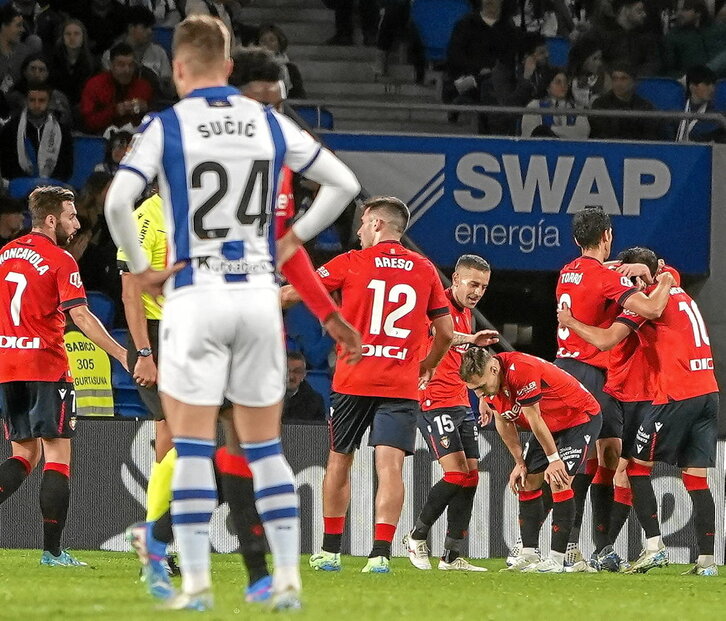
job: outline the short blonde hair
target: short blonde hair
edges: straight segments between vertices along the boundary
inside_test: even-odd
[[[176,26],[172,43],[173,55],[176,58],[184,48],[188,48],[189,53],[185,59],[194,73],[203,73],[209,70],[209,66],[223,62],[230,58],[230,46],[231,36],[225,24],[217,18],[207,15],[192,15],[185,19]]]
[[[64,187],[58,186],[40,186],[33,190],[29,196],[29,209],[31,216],[31,226],[36,227],[41,226],[48,215],[53,215],[58,218],[63,211],[63,204],[69,201],[73,202],[75,198],[74,193],[70,190]]]

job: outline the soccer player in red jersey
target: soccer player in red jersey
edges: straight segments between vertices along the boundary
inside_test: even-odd
[[[361,228],[357,231],[363,249],[339,255],[317,270],[328,291],[341,291],[343,316],[361,333],[363,340],[363,360],[354,367],[338,361],[332,384],[332,406],[328,421],[330,449],[323,487],[324,538],[321,552],[311,557],[310,564],[316,570],[339,571],[341,539],[350,498],[350,470],[355,452],[366,430],[370,429],[369,445],[374,446],[378,481],[374,543],[364,573],[388,573],[391,544],[403,504],[404,492],[402,473],[404,458],[414,452],[418,408],[418,387],[426,385],[453,339],[453,326],[446,296],[435,269],[429,260],[403,246],[400,241],[408,225],[409,211],[403,202],[393,197],[376,197],[364,202]],[[431,349],[422,361],[421,351],[426,339],[427,317],[436,332]],[[294,299],[293,292],[288,291],[287,298]]]
[[[626,275],[604,265],[610,254],[613,235],[609,216],[600,207],[584,209],[573,216],[573,234],[575,242],[581,250],[582,255],[562,268],[556,290],[558,307],[568,306],[577,318],[587,324],[602,327],[611,325],[623,307],[645,317],[655,317],[661,312],[667,300],[667,287],[658,287],[648,296],[639,290]],[[573,485],[576,501],[576,513],[567,560],[571,570],[586,570],[587,566],[577,545],[587,491],[591,486],[595,545],[596,551],[600,551],[607,543],[607,530],[613,494],[613,480],[621,450],[622,420],[620,409],[612,397],[603,391],[609,357],[566,328],[562,327],[557,332],[558,347],[556,365],[576,377],[599,402],[603,416],[603,425],[597,444],[597,453],[584,471],[576,476]],[[643,274],[647,269],[643,266],[639,266]]]
[[[497,430],[516,462],[509,479],[510,489],[519,495],[520,525],[523,548],[521,554],[509,570],[541,573],[562,573],[569,535],[573,524],[575,508],[571,483],[575,474],[583,471],[602,424],[599,403],[577,380],[551,363],[521,352],[509,352],[493,355],[483,348],[471,348],[464,355],[459,375],[479,397],[494,397],[495,421]],[[541,488],[544,480],[551,486],[553,503],[551,555],[541,561],[536,552],[541,524],[545,520]],[[532,434],[522,450],[516,426],[531,430]]]
[[[717,434],[718,388],[713,370],[713,359],[705,323],[695,302],[681,287],[676,286],[671,272],[661,272],[657,281],[669,284],[669,300],[661,315],[649,321],[642,317],[623,319],[606,329],[586,325],[570,316],[566,309],[558,314],[559,321],[605,352],[630,335],[631,331],[638,330],[648,375],[645,379],[654,386],[655,394],[650,408],[641,414],[634,436],[623,439],[630,442],[630,462],[627,469],[633,496],[633,504],[646,536],[646,548],[632,566],[630,572],[643,573],[652,568],[667,565],[667,554],[661,538],[656,501],[650,476],[654,462],[659,461],[679,466],[682,470],[683,481],[693,504],[699,553],[696,565],[687,573],[710,576],[718,574],[714,559],[715,504],[707,480],[707,469],[715,466]],[[624,263],[645,263],[654,275],[658,273],[658,262],[654,252],[644,248],[632,248],[619,255]],[[643,329],[650,324],[652,332],[643,334]]]
[[[455,328],[453,344],[440,363],[433,377],[419,397],[422,413],[417,424],[429,446],[432,457],[438,461],[444,472],[443,478],[433,486],[413,529],[403,539],[414,567],[425,570],[431,569],[426,540],[431,527],[447,508],[447,530],[444,553],[437,568],[444,570],[487,571],[485,568],[474,566],[460,556],[461,546],[470,522],[474,498],[478,483],[478,462],[479,456],[477,420],[471,410],[467,388],[459,376],[459,370],[463,354],[470,345],[485,346],[498,342],[496,330],[483,330],[472,335],[472,309],[476,306],[488,287],[491,274],[490,265],[477,255],[464,255],[457,261],[450,288],[445,291]]]
[[[54,566],[86,566],[61,548],[60,542],[68,509],[71,447],[70,440],[75,434],[75,393],[64,344],[65,312],[69,313],[74,323],[94,342],[125,365],[126,350],[114,340],[88,308],[84,289],[75,259],[63,249],[79,228],[72,192],[64,188],[49,186],[35,189],[28,198],[32,220],[32,231],[0,248],[0,346],[4,350],[0,359],[0,410],[6,438],[11,441],[12,456],[0,465],[0,504],[13,495],[43,456],[45,463],[40,490],[40,502],[43,519],[43,553],[40,564]]]

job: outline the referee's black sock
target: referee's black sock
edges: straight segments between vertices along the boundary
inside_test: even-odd
[[[173,540],[173,534],[171,512],[169,508],[166,512],[153,523],[152,532],[153,538],[160,542],[169,545]]]
[[[4,461],[0,466],[0,505],[9,498],[20,486],[33,469],[29,461],[21,456],[14,456]]]
[[[447,509],[447,532],[444,545],[445,549],[443,558],[449,564],[460,555],[461,544],[467,533],[473,508],[473,504],[479,480],[478,470],[473,470],[468,473],[464,487],[451,499]]]
[[[694,525],[697,537],[699,557],[706,556],[713,556],[714,552],[715,522],[715,503],[706,478],[688,474],[684,472],[682,476],[684,483],[692,502],[694,510]]]
[[[539,536],[544,514],[541,489],[532,491],[521,491],[518,493],[519,501],[519,524],[523,548],[537,548],[539,545]]]
[[[70,494],[69,481],[70,470],[67,464],[47,462],[43,472],[40,489],[40,506],[43,519],[43,549],[56,556],[60,555],[61,551],[60,539],[65,525],[68,510]]]
[[[233,525],[240,543],[240,552],[248,572],[248,579],[250,585],[269,574],[265,559],[266,543],[264,528],[256,508],[252,474],[244,456],[230,453],[224,446],[215,453],[215,464],[219,474],[224,499],[228,502]]]
[[[454,497],[463,489],[469,473],[457,472],[445,472],[444,477],[432,487],[429,493],[425,504],[417,520],[414,528],[412,534],[413,539],[420,540],[425,540],[428,536],[430,528],[442,514]]]
[[[633,507],[647,539],[660,536],[660,526],[658,518],[658,512],[657,503],[652,485],[651,476],[652,467],[650,467],[631,461],[627,468],[627,472],[630,482],[632,493]]]
[[[565,554],[575,514],[574,492],[570,489],[559,492],[553,492],[552,532],[551,543],[551,551]]]
[[[595,550],[600,551],[610,543],[608,530],[610,525],[614,494],[613,482],[615,471],[610,469],[599,466],[597,472],[590,488],[590,493],[593,511],[593,534],[595,545]]]

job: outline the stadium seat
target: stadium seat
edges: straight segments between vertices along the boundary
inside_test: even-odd
[[[664,77],[647,77],[639,79],[636,88],[636,93],[649,101],[659,110],[666,110],[679,111],[684,109],[686,99],[685,90],[682,84],[675,79]]]
[[[131,376],[115,358],[111,358],[112,374],[112,383],[114,395],[114,403],[116,414],[123,417],[136,418],[148,418],[149,414],[139,396],[136,384]],[[113,329],[110,334],[122,345],[126,346],[128,339],[128,330],[122,329]]]
[[[415,26],[423,45],[426,58],[430,63],[440,63],[445,60],[448,46],[455,24],[466,14],[471,11],[471,4],[466,0],[414,0],[411,10],[411,18]]]
[[[101,322],[107,329],[112,328],[114,322],[116,309],[114,301],[107,294],[97,291],[88,291],[87,296],[88,306],[91,311]]]
[[[328,371],[318,370],[308,370],[306,377],[306,381],[310,384],[312,388],[322,396],[325,404],[326,412],[330,411],[330,402],[331,378]]]
[[[18,177],[9,181],[8,193],[11,198],[22,199],[26,199],[31,192],[37,187],[47,185],[53,185],[67,187],[71,187],[67,183],[53,178],[35,177]]]
[[[163,47],[170,59],[172,56],[172,44],[174,29],[156,26],[151,29],[152,31],[153,41],[162,47]]]
[[[313,106],[294,106],[293,108],[299,117],[313,129],[323,129],[332,130],[334,127],[334,119],[332,113],[328,110],[324,108],[320,108]]]
[[[79,135],[74,137],[74,165],[72,177],[69,181],[70,185],[79,190],[85,185],[86,181],[93,171],[96,165],[103,161],[107,144],[105,138],[94,136]]]
[[[715,86],[714,105],[717,110],[722,111],[726,111],[726,79],[721,79],[716,82]]]
[[[570,49],[571,45],[569,39],[562,37],[548,37],[546,41],[550,65],[560,67],[567,67],[568,63]]]
[[[328,366],[328,356],[334,344],[333,339],[325,333],[319,321],[307,308],[304,304],[297,304],[286,311],[284,317],[284,323],[287,337],[293,340],[296,345],[295,349],[302,352],[309,368],[327,370]]]

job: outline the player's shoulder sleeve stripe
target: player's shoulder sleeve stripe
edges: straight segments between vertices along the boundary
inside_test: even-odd
[[[621,306],[623,306],[626,300],[634,294],[639,292],[639,288],[634,287],[631,289],[626,291],[618,298],[617,303]]]
[[[637,330],[640,328],[640,324],[626,317],[620,316],[615,319],[615,322],[621,323],[629,327],[633,330]]]
[[[150,183],[145,174],[138,169],[132,166],[125,164],[119,164],[119,170],[127,170],[131,172],[136,174],[142,178],[146,184]]]
[[[87,305],[87,300],[85,297],[82,297],[64,301],[60,305],[60,310],[65,312],[71,309],[79,306],[83,306]]]
[[[523,398],[518,399],[519,403],[523,406],[533,405],[538,402],[542,399],[542,394],[541,393],[522,399]]]
[[[303,174],[312,166],[319,156],[322,150],[322,145],[319,145],[318,147],[308,162],[304,166],[299,169],[298,173]]]
[[[431,319],[433,319],[450,314],[450,310],[448,306],[443,308],[432,309],[427,312],[427,316]]]

